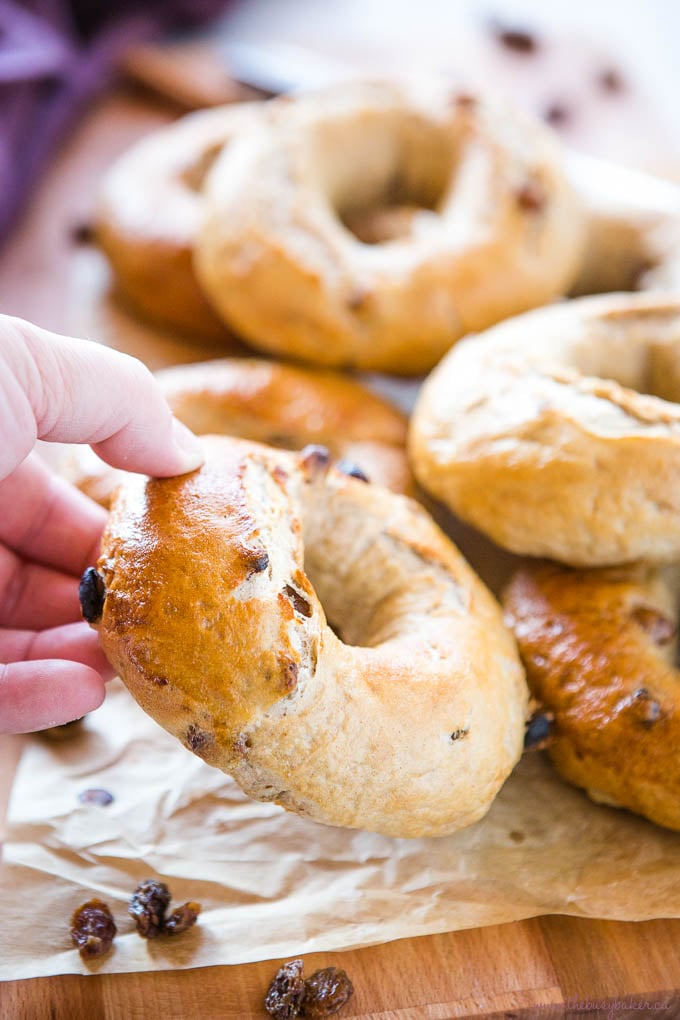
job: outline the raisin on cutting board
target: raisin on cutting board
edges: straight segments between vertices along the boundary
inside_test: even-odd
[[[300,1009],[305,993],[305,984],[302,974],[303,962],[300,958],[286,963],[279,969],[272,981],[266,994],[264,1005],[268,1014],[276,1020],[290,1020],[300,1015]]]
[[[330,967],[318,971],[305,981],[305,990],[300,1015],[308,1020],[319,1020],[336,1014],[344,1007],[351,997],[354,991],[353,986],[345,971],[334,967]]]

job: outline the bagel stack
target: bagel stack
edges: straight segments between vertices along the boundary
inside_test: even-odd
[[[679,829],[680,760],[675,733],[680,675],[673,664],[678,609],[662,566],[680,559],[680,404],[680,323],[680,294],[606,295],[579,299],[516,317],[458,345],[437,368],[422,390],[410,427],[410,453],[417,480],[458,514],[512,552],[559,561],[522,566],[511,581],[504,596],[507,619],[515,632],[532,692],[554,723],[549,753],[560,773],[600,802],[628,808],[670,828]]]
[[[680,535],[676,478],[680,434],[680,299],[659,292],[680,283],[680,189],[576,154],[564,155],[548,129],[498,102],[437,82],[369,82],[191,115],[140,143],[113,168],[102,190],[96,233],[111,262],[118,288],[139,311],[188,337],[239,338],[266,355],[307,362],[309,370],[252,358],[176,368],[160,377],[175,413],[199,433],[223,432],[250,440],[207,438],[207,465],[195,475],[161,482],[109,476],[78,461],[71,476],[107,504],[118,485],[99,565],[84,577],[85,600],[108,655],[141,705],[191,750],[233,775],[246,791],[319,821],[406,836],[446,834],[483,816],[520,754],[528,700],[515,645],[492,597],[421,508],[400,494],[414,491],[403,448],[405,424],[399,413],[332,369],[376,371],[411,377],[433,370],[421,391],[409,430],[410,465],[422,488],[508,551],[558,562],[523,568],[506,591],[506,610],[536,697],[555,719],[550,753],[562,775],[599,800],[631,808],[664,825],[680,828],[675,795],[680,775],[673,753],[675,673],[668,661],[676,621],[660,565],[677,560]],[[620,288],[651,293],[579,297]]]

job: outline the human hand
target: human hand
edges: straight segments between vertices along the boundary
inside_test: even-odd
[[[104,698],[104,681],[112,675],[93,631],[80,618],[78,583],[83,570],[96,560],[99,539],[106,515],[100,507],[52,473],[33,451],[36,440],[89,443],[98,455],[112,466],[159,476],[177,475],[197,468],[203,460],[200,446],[192,433],[174,419],[157,382],[140,361],[94,343],[57,336],[21,320],[0,315],[0,733],[31,731],[70,721],[96,709]]]

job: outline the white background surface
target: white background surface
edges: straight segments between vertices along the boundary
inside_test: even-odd
[[[569,145],[680,177],[680,0],[422,0],[236,0],[222,20],[226,48],[237,43],[256,46],[267,62],[293,74],[302,84],[316,84],[345,66],[371,71],[410,72],[426,69],[451,74],[472,85],[497,88],[540,115],[552,102],[569,108],[570,121],[560,129]],[[495,19],[511,27],[529,28],[540,37],[541,45],[535,54],[518,54],[499,45],[488,26]],[[614,66],[626,81],[622,93],[607,93],[596,83],[599,72]]]

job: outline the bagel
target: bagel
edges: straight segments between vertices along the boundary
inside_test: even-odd
[[[680,559],[680,406],[670,402],[680,394],[680,298],[668,295],[626,294],[581,298],[519,316],[458,345],[430,376],[420,393],[410,427],[409,445],[413,470],[423,487],[460,516],[512,552],[550,558],[576,566],[605,566],[641,559],[654,563]]]
[[[98,574],[90,567],[80,585],[86,616],[97,628],[105,653],[143,709],[205,761],[231,774],[250,797],[274,802],[317,821],[406,837],[444,835],[481,818],[521,754],[528,694],[512,636],[503,624],[499,605],[418,503],[329,468],[327,453],[316,447],[299,454],[223,437],[205,437],[206,465],[192,474],[163,480],[129,476],[118,491],[104,536]]]
[[[214,306],[238,335],[264,351],[324,365],[414,374],[429,370],[460,336],[565,293],[578,271],[584,227],[578,203],[563,174],[557,142],[546,128],[510,110],[452,91],[450,86],[367,83],[334,87],[281,107],[275,120],[237,139],[215,162],[204,184],[205,216],[195,249],[196,274]],[[372,219],[373,211],[411,204],[420,211],[407,219],[409,234],[382,244],[366,244],[353,234],[346,224]]]
[[[208,168],[220,150],[259,119],[263,103],[242,103],[193,113],[145,137],[120,157],[104,178],[95,215],[95,238],[110,261],[119,293],[147,318],[177,331],[212,341],[224,341],[229,335],[228,330],[211,308],[196,280],[192,265],[194,240],[202,214],[201,185]]]
[[[299,368],[258,359],[227,358],[172,367],[155,374],[176,417],[197,434],[215,433],[238,436],[279,447],[297,450],[311,444],[324,445],[347,471],[361,470],[373,483],[410,495],[414,488],[405,450],[407,427],[405,416],[388,402],[355,381],[330,373]],[[60,466],[62,475],[106,508],[125,473],[106,465],[88,446],[72,446]]]
[[[567,174],[585,210],[587,226],[587,241],[579,273],[571,292],[574,296],[617,291],[640,290],[674,290],[680,293],[680,187],[650,174],[634,170],[582,154],[567,153]]]
[[[508,623],[514,628],[533,694],[554,717],[548,752],[561,776],[585,790],[597,802],[628,808],[663,826],[680,830],[680,712],[677,704],[680,687],[680,674],[671,662],[678,619],[673,592],[659,568],[639,567],[577,571],[551,564],[519,570],[504,595]]]

